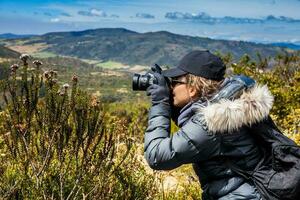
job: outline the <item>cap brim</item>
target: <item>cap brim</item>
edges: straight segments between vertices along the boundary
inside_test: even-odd
[[[174,67],[176,68],[172,68],[167,70],[162,71],[162,73],[165,77],[169,77],[169,78],[181,76],[186,74],[188,73],[184,71],[177,67]]]

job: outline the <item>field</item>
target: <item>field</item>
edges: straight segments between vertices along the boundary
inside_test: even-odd
[[[20,44],[22,45],[15,45],[9,46],[9,48],[15,51],[22,53],[32,54],[38,52],[39,52],[48,47],[48,45],[44,43],[35,43],[37,44],[29,45]]]

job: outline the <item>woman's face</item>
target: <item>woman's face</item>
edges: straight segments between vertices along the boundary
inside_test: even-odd
[[[179,77],[177,77],[172,79],[172,83],[171,87],[173,98],[173,102],[174,106],[182,108],[183,107],[192,100],[193,97],[195,96],[196,92],[193,88],[189,87],[188,87],[186,78],[183,76]]]

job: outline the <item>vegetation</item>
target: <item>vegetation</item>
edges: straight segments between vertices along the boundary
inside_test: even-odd
[[[105,69],[100,67],[96,64],[89,64],[86,62],[79,59],[59,56],[54,56],[56,57],[40,58],[38,59],[43,63],[42,68],[44,71],[48,71],[52,70],[58,73],[57,82],[62,85],[70,80],[75,73],[80,78],[80,82],[78,82],[78,86],[83,90],[88,92],[89,94],[93,94],[99,97],[102,101],[107,102],[126,102],[135,100],[136,98],[140,98],[145,100],[146,96],[143,92],[131,92],[131,78],[132,74],[122,69],[118,70]],[[8,77],[9,73],[9,66],[15,63],[22,64],[19,60],[13,58],[8,61],[0,63],[0,80]],[[16,79],[21,79],[21,77],[18,73]],[[1,105],[1,97],[0,99],[0,107]],[[37,58],[31,58],[32,60]]]
[[[33,54],[32,55],[32,56],[42,58],[57,57],[57,55],[51,52],[43,51],[39,52],[37,52]]]
[[[274,58],[270,59],[264,58],[259,54],[257,54],[258,60],[256,63],[247,55],[243,56],[238,63],[233,63],[231,59],[233,57],[229,54],[223,57],[223,60],[227,63],[229,70],[234,74],[245,74],[255,79],[259,84],[267,84],[275,98],[274,106],[271,111],[272,118],[276,121],[278,126],[283,130],[285,134],[296,141],[300,146],[300,74],[300,52],[293,54],[278,55]]]
[[[0,58],[18,58],[20,55],[21,54],[17,52],[5,47],[0,45]]]
[[[1,74],[0,85],[2,103],[0,109],[0,199],[200,199],[201,190],[196,177],[192,170],[190,165],[185,165],[177,169],[166,172],[157,172],[150,169],[143,158],[143,134],[147,124],[147,116],[149,104],[144,93],[131,91],[131,74],[118,71],[112,72],[84,63],[78,63],[75,59],[58,57],[43,59],[42,63],[35,60],[34,67],[28,64],[30,59],[24,55],[21,62],[8,68],[7,63],[0,65]],[[300,54],[293,54],[279,55],[274,58],[264,58],[258,54],[255,62],[246,54],[238,62],[234,61],[231,54],[221,55],[227,65],[228,74],[245,74],[252,77],[262,84],[267,84],[275,97],[275,103],[271,113],[273,118],[286,134],[300,144],[300,90]],[[117,91],[126,87],[126,93]],[[90,91],[86,88],[96,88]],[[99,95],[94,91],[101,91]],[[51,66],[54,62],[58,65]],[[173,124],[172,130],[176,129]]]
[[[88,198],[99,199],[144,199],[155,192],[152,177],[147,175],[142,165],[136,165],[136,156],[132,151],[131,131],[122,120],[105,113],[102,106],[97,98],[88,95],[77,87],[78,77],[73,75],[71,89],[69,84],[64,84],[61,88],[57,83],[57,73],[53,71],[47,71],[40,77],[40,61],[34,61],[35,68],[29,72],[27,62],[29,57],[26,55],[21,57],[23,64],[22,68],[15,64],[11,66],[11,73],[8,81],[2,84],[4,91],[3,95],[6,105],[5,110],[0,113],[0,144],[1,148],[0,167],[1,174],[0,179],[0,197],[10,199],[84,199]],[[21,74],[22,80],[16,81],[17,74]]]

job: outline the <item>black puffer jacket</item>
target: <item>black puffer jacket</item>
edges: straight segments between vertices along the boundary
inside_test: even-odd
[[[178,124],[180,128],[177,133],[170,134],[170,123],[171,113],[170,106],[165,104],[160,104],[153,106],[150,110],[148,127],[146,131],[144,145],[145,158],[153,169],[160,170],[166,170],[173,169],[187,163],[192,163],[195,171],[199,178],[203,191],[203,199],[260,199],[260,195],[252,184],[230,170],[226,163],[229,160],[245,170],[252,170],[256,165],[262,156],[247,127],[267,117],[272,106],[273,98],[266,86],[260,86],[256,85],[250,89],[244,91],[240,97],[233,100],[223,99],[215,103],[199,101],[187,105],[182,109],[178,119]]]

